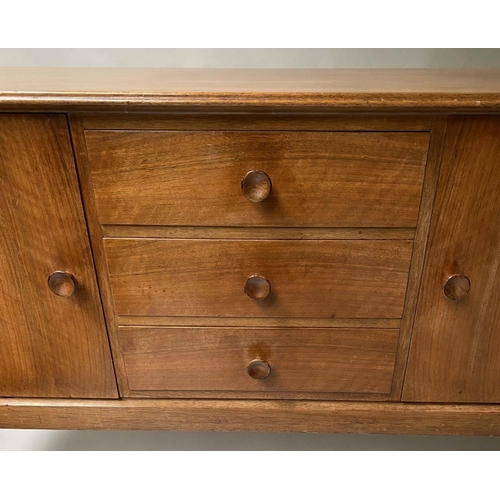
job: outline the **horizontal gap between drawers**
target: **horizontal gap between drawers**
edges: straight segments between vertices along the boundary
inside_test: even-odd
[[[274,129],[265,127],[256,129],[232,128],[201,129],[187,128],[160,128],[156,129],[134,128],[114,128],[108,129],[102,128],[85,129],[85,132],[129,133],[149,133],[153,134],[170,133],[195,134],[226,133],[239,133],[258,134],[262,133],[269,134],[302,133],[306,133],[325,134],[329,133],[346,134],[406,134],[410,133],[423,134],[430,134],[430,127],[426,127],[422,129],[418,128],[414,130],[404,128],[402,129],[397,129],[390,127],[386,129],[348,128],[344,129],[336,128],[325,128],[321,129],[309,128]]]
[[[196,391],[162,390],[153,390],[135,389],[129,391],[128,395],[122,399],[154,399],[158,398],[167,399],[202,399],[247,400],[273,400],[328,401],[354,401],[358,400],[363,401],[386,401],[390,400],[390,393],[367,393],[330,392],[290,391]]]
[[[323,328],[327,327],[336,328],[362,328],[399,329],[401,325],[401,319],[385,319],[387,318],[361,319],[355,318],[351,319],[327,318],[286,318],[282,317],[270,318],[259,318],[251,317],[235,318],[195,317],[166,317],[118,316],[118,322],[119,326],[148,327],[168,327],[172,326],[177,327],[220,327],[249,328],[255,327],[260,328]]]
[[[103,236],[109,238],[142,238],[185,239],[239,239],[288,240],[349,240],[353,239],[362,240],[380,239],[385,240],[414,240],[415,228],[300,228],[268,227],[214,227],[162,226],[114,225],[103,224]]]

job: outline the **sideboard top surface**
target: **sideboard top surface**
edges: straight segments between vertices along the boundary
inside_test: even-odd
[[[153,68],[72,68],[4,67],[0,69],[0,109],[46,109],[139,109],[183,106],[224,107],[239,107],[338,108],[344,110],[388,110],[392,109],[500,111],[500,69],[219,69]]]

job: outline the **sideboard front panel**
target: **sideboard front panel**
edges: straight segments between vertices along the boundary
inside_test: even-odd
[[[0,115],[0,390],[0,396],[104,398],[117,398],[117,389],[81,201],[66,118],[62,115]]]
[[[218,115],[193,113],[83,115],[70,117],[85,202],[122,397],[212,397],[282,399],[400,399],[403,369],[395,370],[409,274],[418,275],[418,257],[412,265],[415,233],[421,231],[420,210],[432,183],[424,182],[432,127],[429,118],[398,116],[280,114]],[[253,362],[270,368],[270,375],[256,382],[247,369]]]
[[[405,401],[452,402],[500,402],[500,226],[499,222],[500,204],[500,117],[453,117],[449,120],[433,217],[403,396]]]

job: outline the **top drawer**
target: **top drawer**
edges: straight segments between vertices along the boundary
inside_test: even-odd
[[[416,226],[429,138],[428,132],[239,132],[86,131],[86,138],[99,220],[103,224],[190,226],[281,226],[314,227],[400,227],[411,228]],[[263,171],[271,180],[271,193],[261,202],[250,202],[242,193],[242,181],[248,171]]]

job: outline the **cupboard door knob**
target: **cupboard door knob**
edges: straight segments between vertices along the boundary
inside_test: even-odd
[[[258,301],[266,299],[269,295],[271,291],[271,285],[269,281],[265,278],[257,275],[253,275],[248,278],[245,283],[244,290],[247,296],[254,300]]]
[[[75,281],[73,277],[70,273],[61,271],[54,271],[48,278],[48,285],[51,291],[55,294],[62,297],[70,297],[75,291],[76,285]]]
[[[261,202],[270,196],[272,188],[271,180],[265,172],[254,170],[247,173],[243,179],[241,185],[242,192],[247,199],[253,202]]]
[[[259,359],[254,359],[248,364],[247,371],[248,375],[252,378],[257,380],[261,380],[266,378],[270,375],[271,371],[271,367],[267,361]]]
[[[445,284],[443,288],[444,295],[451,300],[459,300],[465,297],[468,293],[470,289],[470,281],[468,277],[464,275],[459,274],[455,275],[452,275],[448,277]]]

